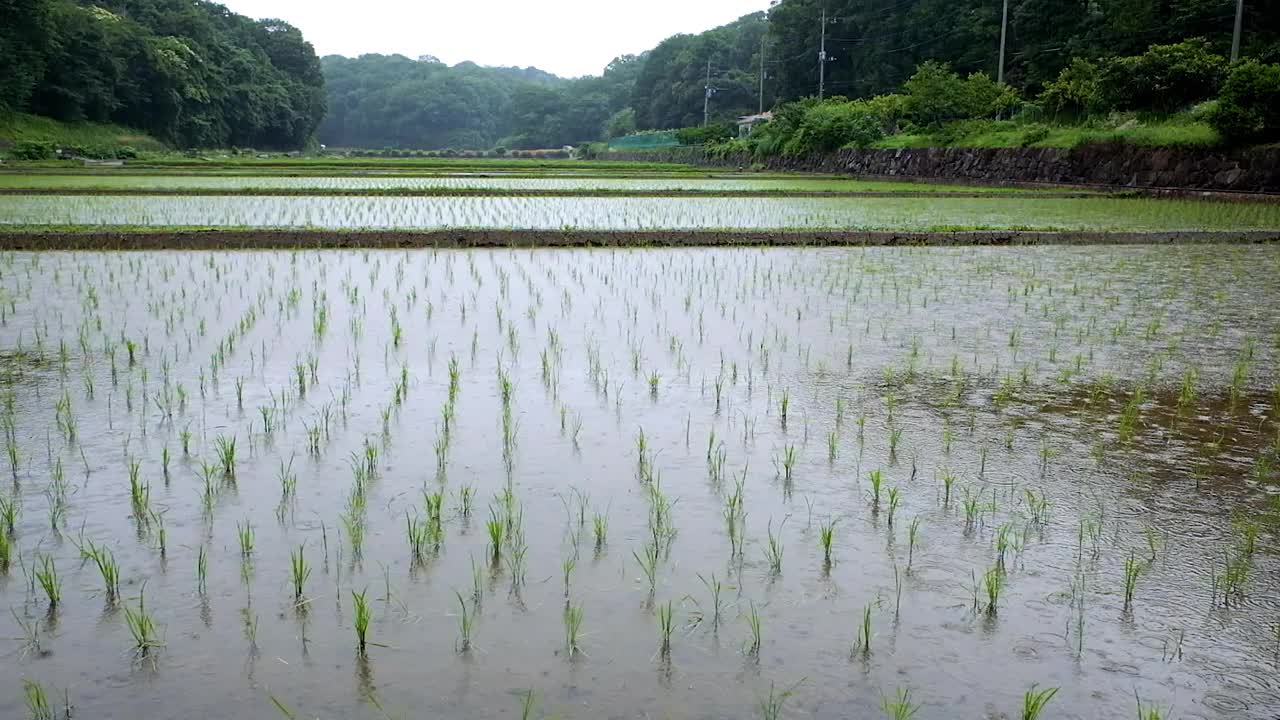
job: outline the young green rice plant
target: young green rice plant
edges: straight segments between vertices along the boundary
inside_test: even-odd
[[[831,519],[827,522],[819,525],[819,539],[823,552],[824,562],[824,566],[830,567],[832,563],[832,549],[836,519]]]
[[[671,646],[671,637],[674,626],[674,615],[672,602],[668,601],[665,605],[659,605],[657,609],[660,638],[660,646],[659,653],[664,658],[669,657]]]
[[[836,460],[838,448],[838,435],[834,430],[827,433],[827,440],[828,458],[829,462],[833,462]]]
[[[252,524],[247,520],[242,524],[237,521],[237,535],[241,556],[247,558],[252,555],[254,548],[254,540],[255,534]]]
[[[899,688],[894,696],[882,698],[882,709],[890,720],[909,720],[917,714],[921,706],[911,701],[911,692],[909,688]]]
[[[871,650],[872,630],[872,622],[871,617],[872,609],[872,605],[868,604],[864,608],[861,621],[858,628],[857,637],[853,646],[853,650],[861,653],[865,656],[870,654]]]
[[[11,562],[12,548],[9,533],[0,529],[0,575],[8,572]]]
[[[150,488],[149,483],[145,483],[140,480],[140,462],[131,459],[128,463],[128,471],[131,503],[135,516],[141,521],[145,521],[145,516],[149,506],[149,494]]]
[[[425,559],[429,542],[429,531],[427,525],[415,517],[406,512],[406,533],[410,549],[411,559],[415,562],[421,562]]]
[[[890,457],[895,457],[897,453],[897,449],[902,437],[903,431],[901,428],[895,428],[890,431],[889,441],[890,453]]]
[[[781,396],[779,404],[779,411],[781,426],[785,431],[787,426],[790,401],[790,396],[789,389],[784,389]]]
[[[648,584],[650,596],[656,589],[656,583],[658,571],[659,549],[654,543],[645,543],[643,555],[633,550],[633,555],[646,579]]]
[[[455,595],[458,601],[460,607],[459,624],[459,638],[455,647],[458,652],[463,653],[469,652],[472,646],[472,635],[474,628],[474,611],[468,609],[466,602],[461,593],[455,591]]]
[[[767,527],[767,542],[765,548],[765,557],[769,564],[771,572],[775,575],[779,574],[782,568],[783,548],[780,538],[782,528],[785,524],[785,518],[780,527],[779,534],[775,535],[772,531],[771,518]]]
[[[944,507],[949,506],[950,499],[952,492],[952,488],[957,477],[949,470],[943,470],[942,476],[942,480],[944,488]]]
[[[1033,684],[1029,690],[1025,693],[1022,712],[1022,720],[1038,720],[1047,704],[1058,692],[1059,688],[1048,688],[1037,692],[1037,685]]]
[[[372,616],[367,599],[367,589],[358,593],[351,591],[354,607],[354,627],[357,637],[359,653],[363,656],[366,650],[368,629]]]
[[[11,497],[6,497],[0,494],[0,532],[5,534],[11,536],[15,533],[16,523],[20,508],[20,499],[16,494]]]
[[[1145,568],[1144,564],[1136,559],[1135,553],[1131,551],[1128,558],[1126,558],[1123,569],[1124,601],[1124,606],[1126,610],[1131,607],[1138,578]]]
[[[58,575],[55,563],[51,556],[43,553],[37,555],[38,566],[34,570],[34,577],[44,592],[50,608],[56,608],[61,600],[61,580]]]
[[[459,513],[464,520],[469,520],[475,495],[475,488],[469,485],[461,487],[457,492],[459,504]]]
[[[81,549],[81,556],[92,561],[100,572],[108,601],[114,603],[119,594],[119,568],[112,552],[108,548],[96,546],[92,541],[87,541]]]
[[[597,551],[602,549],[607,542],[608,528],[608,520],[607,515],[599,513],[594,513],[592,517],[592,523],[595,546]]]
[[[23,683],[24,696],[28,710],[30,720],[55,720],[56,716],[54,708],[41,684],[24,678]],[[70,709],[68,706],[67,719],[70,719]]]
[[[126,624],[134,643],[135,651],[142,656],[149,653],[151,649],[159,647],[163,644],[159,637],[158,628],[152,616],[145,610],[145,581],[140,588],[138,607],[136,611],[132,608],[126,605],[124,609]]]
[[[576,565],[576,557],[566,557],[562,562],[562,574],[564,586],[564,594],[567,599],[570,594],[571,577]]]
[[[795,445],[786,445],[783,450],[781,462],[784,482],[791,483],[793,476],[793,471],[797,458],[797,451]]]
[[[1005,577],[1003,570],[999,567],[992,567],[984,574],[982,584],[986,597],[985,613],[992,618],[997,615],[1000,596],[1004,587]]]
[[[753,602],[751,602],[749,612],[745,617],[750,632],[750,636],[745,650],[748,655],[754,656],[758,656],[761,647],[762,633],[762,622]]]
[[[234,478],[235,474],[236,458],[236,440],[235,436],[227,437],[220,435],[215,438],[215,453],[223,475],[230,478]]]
[[[883,474],[881,470],[877,469],[870,472],[869,478],[872,489],[872,501],[873,509],[878,509],[880,500],[881,490],[883,483]]]
[[[197,568],[197,589],[200,594],[204,594],[207,589],[207,580],[208,560],[207,549],[202,544],[198,550],[196,570]]]
[[[290,565],[292,586],[295,594],[295,603],[300,604],[303,598],[304,586],[311,573],[311,568],[308,564],[304,554],[305,542],[290,553]]]
[[[919,530],[921,519],[919,515],[913,517],[908,529],[909,546],[908,565],[908,571],[911,568],[913,559],[914,551],[919,539]]]
[[[710,580],[700,574],[697,575],[699,579],[709,591],[711,595],[711,619],[713,629],[718,629],[723,605],[722,606],[721,595],[723,588],[722,582],[712,573]]]
[[[566,605],[563,616],[567,652],[570,658],[580,651],[579,641],[584,614],[583,606]]]
[[[496,507],[490,506],[490,519],[486,524],[486,529],[488,534],[490,551],[493,564],[496,565],[500,562],[501,556],[501,550],[507,525]]]
[[[788,689],[778,692],[772,682],[767,696],[759,700],[759,707],[763,720],[780,720],[785,703],[805,680],[803,678]]]
[[[343,529],[350,545],[353,556],[358,559],[362,556],[362,552],[364,533],[364,520],[358,512],[343,513],[339,516]]]
[[[887,517],[889,529],[893,527],[894,519],[900,500],[900,490],[895,487],[888,490],[888,513]]]
[[[521,700],[521,720],[531,720],[536,702],[536,698],[532,688],[522,695]]]
[[[972,527],[979,516],[980,510],[980,492],[978,496],[972,496],[967,486],[964,490],[964,496],[962,502],[965,513],[965,519],[966,527]]]
[[[1135,689],[1135,697],[1137,705],[1137,714],[1138,720],[1164,720],[1168,717],[1166,709],[1154,703],[1145,703],[1137,694]]]

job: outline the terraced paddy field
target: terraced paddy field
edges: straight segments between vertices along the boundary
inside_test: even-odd
[[[40,717],[69,703],[79,717],[946,718],[1273,718],[1280,709],[1280,244],[1200,244],[985,247],[473,248],[0,252],[0,589],[1,717]],[[582,227],[673,233],[764,228],[950,227],[1247,230],[1263,241],[1280,225],[1269,204],[1106,198],[511,198],[123,197],[0,196],[0,218],[14,236],[119,230],[144,236],[176,227],[312,228],[549,228],[570,237]]]

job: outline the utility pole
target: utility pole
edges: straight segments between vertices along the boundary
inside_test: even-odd
[[[1002,20],[1000,36],[999,57],[997,79],[997,83],[1003,83],[1007,29],[1008,13],[1008,0],[1003,0]]]
[[[706,70],[706,76],[704,88],[704,115],[703,126],[707,125],[709,121],[709,102],[712,92],[712,88],[710,84],[711,58],[709,57],[707,61]]]
[[[764,59],[765,53],[765,44],[767,33],[761,35],[759,70],[758,113],[763,113],[764,86],[765,76],[765,63]]]
[[[1237,0],[1237,5],[1235,18],[1230,60],[1233,63],[1239,59],[1239,52],[1241,39],[1243,15],[1244,4],[1244,0]]]
[[[825,47],[826,15],[825,6],[822,11],[821,20],[820,49],[818,54],[819,66],[819,82],[818,97],[820,101],[824,97],[826,54]]]

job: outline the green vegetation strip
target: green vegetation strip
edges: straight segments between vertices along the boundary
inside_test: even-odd
[[[0,250],[46,250],[267,249],[464,247],[558,247],[775,246],[990,246],[1144,244],[1280,244],[1280,231],[1154,231],[1150,232],[977,230],[901,232],[893,231],[749,231],[727,230],[653,231],[434,230],[428,231],[345,231],[318,229],[237,229],[120,227],[107,230],[79,227],[24,226],[0,232]]]
[[[19,196],[108,196],[275,197],[451,197],[460,196],[483,197],[714,197],[737,198],[766,197],[879,198],[987,198],[1000,195],[1027,195],[1027,190],[998,188],[946,191],[932,190],[923,185],[920,190],[847,190],[669,188],[664,189],[588,188],[574,189],[463,187],[408,188],[402,187],[376,188],[244,188],[69,187],[19,188],[0,187],[0,195]],[[1034,197],[1056,199],[1110,197],[1139,197],[1141,192],[1129,191],[1106,194],[1095,191],[1036,191]]]

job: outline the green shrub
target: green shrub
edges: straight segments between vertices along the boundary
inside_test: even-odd
[[[12,157],[19,160],[44,160],[53,158],[55,154],[55,148],[53,142],[41,141],[20,141],[13,144],[9,151]]]
[[[711,123],[703,126],[678,129],[675,134],[677,141],[682,145],[693,145],[710,144],[730,139],[736,134],[733,126],[722,123]]]
[[[1105,109],[1105,101],[1099,79],[1099,70],[1097,64],[1082,58],[1073,58],[1071,64],[1061,70],[1057,78],[1047,83],[1044,90],[1039,97],[1039,101],[1046,112],[1055,117],[1064,116],[1079,118],[1100,112]]]
[[[1102,104],[1106,109],[1145,110],[1168,114],[1181,110],[1213,96],[1222,82],[1226,59],[1212,52],[1204,39],[1193,39],[1176,44],[1151,46],[1143,55],[1103,59],[1098,65],[1098,85]]]
[[[1222,88],[1216,106],[1210,114],[1210,123],[1227,141],[1235,144],[1248,143],[1262,143],[1280,140],[1280,65],[1260,63],[1252,60],[1238,63],[1232,67]]]
[[[874,99],[849,101],[842,98],[834,98],[814,104],[806,108],[796,131],[783,146],[784,154],[799,155],[830,151],[846,146],[864,148],[881,139],[894,128],[901,114],[901,104],[899,96],[882,96]]]
[[[1015,90],[1006,85],[997,83],[984,73],[974,73],[963,79],[946,64],[928,60],[917,67],[916,73],[904,83],[906,113],[915,124],[922,126],[934,126],[953,120],[993,117],[1003,112],[1010,112],[1017,107],[1019,100]]]

